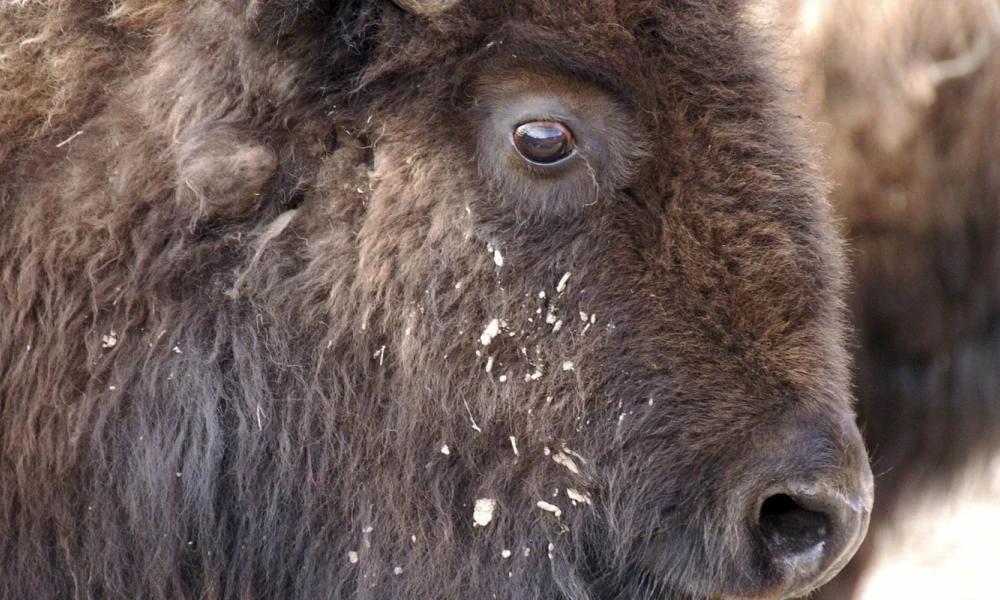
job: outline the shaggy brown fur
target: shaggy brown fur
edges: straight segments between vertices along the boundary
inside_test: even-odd
[[[877,472],[875,530],[897,516],[902,500],[929,489],[946,487],[953,477],[1000,448],[1000,165],[1000,123],[995,119],[1000,101],[1000,4],[995,0],[897,0],[875,3],[859,0],[812,2],[794,0],[785,4],[786,17],[800,20],[799,38],[793,42],[808,110],[826,147],[828,173],[835,183],[833,198],[837,211],[846,218],[857,285],[850,303],[860,336],[857,350],[859,417]],[[866,549],[840,583],[824,592],[831,598],[846,598],[865,565]]]
[[[0,371],[0,597],[195,598],[597,598],[782,596],[797,586],[764,551],[755,512],[767,487],[790,481],[819,485],[865,504],[866,459],[850,417],[839,251],[819,187],[739,15],[738,3],[726,0],[465,1],[437,17],[415,17],[388,3],[363,0],[204,1],[54,0],[3,3],[0,16]],[[540,93],[581,114],[582,164],[554,180],[498,156],[491,124],[524,99]]]

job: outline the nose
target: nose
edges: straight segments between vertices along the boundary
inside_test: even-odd
[[[849,496],[842,491],[817,484],[787,483],[768,491],[757,508],[757,526],[767,560],[781,575],[787,595],[794,596],[807,593],[824,583],[843,567],[859,547],[867,531],[871,508],[870,495]]]
[[[785,597],[802,596],[825,583],[844,567],[860,546],[867,532],[873,500],[873,480],[862,439],[852,421],[838,426],[805,429],[806,435],[791,445],[801,451],[792,454],[806,459],[788,463],[789,454],[780,451],[775,455],[782,467],[774,471],[783,475],[774,479],[755,498],[750,515],[765,563],[780,581]],[[818,447],[829,448],[832,452],[815,452]],[[826,443],[816,445],[816,439],[825,439]]]

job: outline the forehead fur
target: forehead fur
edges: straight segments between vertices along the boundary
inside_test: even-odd
[[[730,2],[585,1],[581,2],[480,2],[473,0],[461,3],[448,12],[429,19],[387,10],[379,39],[381,50],[378,71],[405,71],[415,63],[448,64],[451,69],[456,62],[474,62],[490,56],[504,56],[520,62],[540,61],[576,74],[626,88],[621,92],[636,92],[625,87],[656,63],[664,68],[710,64],[720,51],[731,54],[729,69],[735,71],[744,66],[741,56],[745,53],[732,38],[739,25],[739,15]]]

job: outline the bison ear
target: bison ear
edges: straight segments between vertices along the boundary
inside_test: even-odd
[[[446,10],[457,4],[458,0],[393,0],[394,3],[404,10],[413,14],[426,16],[436,14]]]

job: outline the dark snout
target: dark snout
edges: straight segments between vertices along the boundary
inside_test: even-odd
[[[873,479],[861,437],[853,422],[845,421],[835,425],[801,424],[785,427],[759,451],[763,451],[760,474],[767,474],[756,484],[758,490],[749,505],[744,505],[749,532],[745,542],[754,546],[762,564],[762,572],[770,574],[773,580],[768,587],[783,598],[804,595],[825,583],[841,570],[857,550],[867,531],[873,500]]]
[[[756,511],[758,533],[763,544],[765,558],[783,581],[787,596],[795,596],[807,593],[823,584],[839,572],[859,547],[867,531],[871,508],[870,495],[845,492],[835,486],[819,484],[799,484],[791,482],[782,487],[773,489],[764,497]]]

